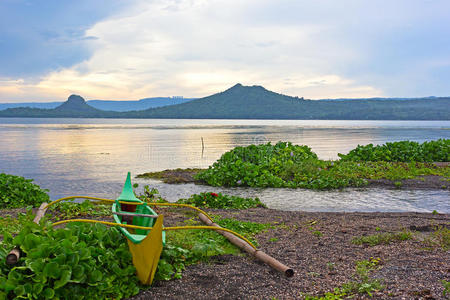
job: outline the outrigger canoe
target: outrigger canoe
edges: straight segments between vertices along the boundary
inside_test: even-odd
[[[133,263],[136,268],[138,277],[142,283],[148,285],[152,283],[154,277],[165,240],[165,233],[163,230],[163,215],[159,215],[144,202],[136,197],[132,189],[130,172],[127,176],[121,195],[117,198],[112,206],[112,211],[115,222],[119,224],[125,224],[146,227],[152,227],[152,230],[140,229],[132,229],[121,227],[118,228],[123,234],[126,237],[132,257]]]

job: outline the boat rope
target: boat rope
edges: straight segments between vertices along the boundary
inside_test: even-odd
[[[233,234],[248,243],[253,249],[258,250],[249,240],[240,234],[229,229],[221,227],[207,226],[178,226],[176,227],[164,227],[162,231],[186,230],[191,229],[202,229],[220,231],[225,231]],[[95,220],[85,219],[72,219],[60,221],[53,223],[54,226],[72,222],[93,223],[100,223],[105,225],[136,229],[150,230],[154,227],[148,227],[133,225],[125,224],[121,224],[113,222]]]
[[[204,214],[207,218],[213,222],[212,218],[204,211],[194,206],[186,204],[170,203],[163,203],[147,202],[143,202],[146,204],[152,206],[167,206],[184,207],[192,209]],[[79,198],[86,199],[95,200],[114,203],[117,200],[94,197],[86,196],[71,196],[67,197],[61,198],[51,202],[44,207],[44,209],[46,209],[50,206],[62,201],[71,199],[75,199]],[[138,205],[143,204],[137,202],[119,201],[119,203],[124,204],[134,205]]]

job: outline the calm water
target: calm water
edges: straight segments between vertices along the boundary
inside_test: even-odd
[[[237,146],[282,141],[291,141],[296,144],[306,144],[323,159],[338,159],[337,153],[345,153],[360,144],[376,144],[401,140],[412,140],[420,142],[442,138],[450,138],[450,121],[341,121],[235,120],[162,120],[86,119],[40,119],[0,118],[0,171],[35,179],[36,183],[49,190],[52,199],[75,194],[110,197],[119,195],[127,170],[135,174],[172,168],[200,167],[205,168],[213,163],[225,152]],[[450,212],[449,191],[391,191],[372,189],[351,189],[343,191],[319,192],[304,190],[274,189],[221,189],[229,193],[260,197],[270,207],[280,209],[320,211],[429,211],[435,209],[444,212]],[[150,183],[159,189],[162,195],[172,201],[190,194],[213,188],[193,185],[168,185],[155,181],[134,180],[142,185]]]

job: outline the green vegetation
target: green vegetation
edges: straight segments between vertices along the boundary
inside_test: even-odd
[[[144,192],[141,194],[136,197],[145,202],[152,202],[167,203],[168,201],[161,197],[159,192],[158,189],[154,188],[150,188],[150,187],[151,186],[148,185],[144,186]],[[135,183],[132,187],[137,188],[139,184]]]
[[[252,145],[245,147],[237,147],[228,152],[224,153],[221,158],[206,170],[196,175],[196,179],[204,181],[211,185],[216,186],[222,185],[231,186],[237,186],[280,187],[285,186],[285,181],[279,176],[286,169],[309,159],[317,160],[317,156],[308,146],[295,146],[290,143],[280,142],[275,145],[268,144],[264,145]]]
[[[166,183],[172,184],[193,182],[194,180],[193,176],[204,169],[197,169],[189,168],[183,169],[177,168],[179,169],[173,169],[156,172],[150,172],[137,175],[136,178],[157,179],[161,180]]]
[[[402,185],[400,180],[416,178],[420,176],[434,175],[450,178],[450,167],[439,167],[433,164],[418,162],[389,162],[379,161],[375,162],[337,161],[320,161],[308,146],[298,146],[285,142],[278,142],[275,146],[270,143],[263,145],[252,145],[245,147],[237,147],[228,152],[224,153],[220,159],[207,169],[197,174],[196,179],[213,186],[239,186],[262,187],[276,187],[322,189],[365,186],[370,179],[386,179],[397,182],[397,187]]]
[[[445,280],[440,281],[442,282],[444,289],[442,293],[444,297],[446,297],[448,293],[450,296],[450,282]]]
[[[94,217],[99,216],[111,216],[111,206],[104,204],[96,204],[91,201],[87,200],[81,203],[71,202],[75,199],[70,200],[72,201],[59,202],[49,207],[49,212],[51,212],[54,220],[59,220],[70,219],[75,217],[92,216]]]
[[[10,215],[6,215],[2,217],[0,217],[0,238],[3,238],[3,235],[6,231],[10,234],[17,234],[23,228],[24,224],[28,223],[33,221],[34,217],[34,215],[32,212],[32,208],[28,207],[26,213],[19,213],[18,212],[17,217],[11,217]]]
[[[48,224],[39,225],[29,222],[24,227],[13,239],[10,233],[6,233],[0,251],[0,299],[17,297],[21,298],[58,299],[100,299],[129,297],[139,292],[138,281],[125,238],[116,228],[108,228],[99,224],[68,224],[66,228],[54,229]],[[15,266],[6,266],[5,259],[7,252],[12,246],[20,244],[24,255]]]
[[[442,250],[446,251],[450,250],[450,229],[444,226],[437,226],[435,230],[424,240],[425,241],[423,242],[431,247],[438,247],[442,248]]]
[[[176,202],[178,203],[185,204],[189,204],[198,207],[220,209],[246,209],[254,207],[267,207],[257,198],[244,198],[236,196],[224,195],[222,193],[205,192],[191,195],[189,199],[181,199]]]
[[[376,146],[370,144],[363,146],[359,145],[348,153],[347,155],[338,154],[342,161],[376,161],[399,162],[446,162],[450,161],[450,139],[440,139],[436,141],[430,141],[419,144],[418,142],[410,141],[403,141],[388,143]]]
[[[181,278],[181,274],[184,269],[188,265],[207,260],[213,256],[224,254],[236,254],[240,251],[224,237],[216,232],[209,230],[184,230],[182,231],[168,231],[166,237],[166,246],[164,247],[155,277],[156,280],[167,280]],[[258,233],[271,227],[271,224],[265,224],[250,222],[239,221],[234,219],[223,218],[216,216],[213,221],[225,228],[238,232],[247,238],[257,246],[258,244],[254,237]],[[198,222],[192,219],[185,221],[185,225],[198,225]]]
[[[381,233],[373,235],[366,236],[356,237],[352,239],[352,243],[357,245],[361,245],[366,244],[370,246],[373,246],[381,244],[389,244],[396,241],[403,241],[413,239],[412,232],[408,231],[401,231],[403,232],[389,233]]]
[[[383,289],[382,285],[378,279],[372,279],[368,276],[370,272],[377,269],[381,260],[377,258],[371,258],[368,260],[356,261],[356,271],[354,277],[355,280],[343,284],[341,287],[335,288],[333,292],[327,292],[322,296],[316,297],[307,295],[305,298],[307,300],[328,300],[337,299],[352,298],[359,294],[366,294],[371,297],[374,294],[372,293]]]
[[[0,209],[25,207],[28,205],[35,207],[39,206],[43,202],[49,201],[49,197],[47,194],[48,190],[41,189],[38,185],[32,183],[33,179],[26,179],[22,177],[3,173],[0,173]]]

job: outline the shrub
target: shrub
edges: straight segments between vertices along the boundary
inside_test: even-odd
[[[29,205],[34,207],[38,206],[43,202],[49,201],[49,197],[47,194],[48,190],[42,189],[37,185],[32,183],[33,179],[26,179],[23,177],[1,173],[0,174],[0,209],[9,208],[14,208],[25,207]]]
[[[376,146],[370,144],[363,146],[359,145],[348,153],[347,155],[338,154],[342,161],[377,161],[400,162],[445,162],[450,161],[450,139],[440,139],[436,141],[430,141],[419,144],[418,142],[410,141],[403,141],[388,143]]]
[[[307,159],[317,159],[317,155],[307,146],[303,146],[293,145],[287,142],[279,142],[275,145],[268,144],[260,145],[252,145],[245,147],[237,147],[228,152],[224,153],[221,158],[206,170],[196,175],[196,179],[204,181],[210,185],[215,186],[241,186],[264,187],[278,187],[287,186],[286,182],[278,176],[284,169]]]

